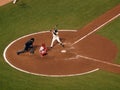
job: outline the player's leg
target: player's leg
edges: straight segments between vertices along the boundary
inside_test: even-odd
[[[57,39],[53,38],[50,46],[52,48],[55,40]]]
[[[21,50],[17,52],[17,56],[18,55],[27,51],[28,51],[28,47],[24,46],[24,49]]]
[[[43,55],[42,51],[40,52],[39,52],[41,57],[43,57]]]
[[[15,4],[17,0],[13,0],[13,4]]]
[[[56,39],[63,48],[64,46],[62,42],[61,42],[59,37],[56,38],[58,39]]]
[[[24,49],[19,51],[18,50],[17,55],[21,55],[20,54],[25,52],[26,50],[25,51]]]
[[[39,52],[41,57],[42,57],[47,54],[47,51],[43,50],[45,51],[41,51]]]
[[[30,52],[29,50],[30,54],[34,54],[34,48],[32,48],[34,47],[30,48]]]

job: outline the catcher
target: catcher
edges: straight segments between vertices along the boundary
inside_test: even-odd
[[[32,38],[26,42],[24,46],[24,49],[17,52],[17,55],[20,55],[22,53],[28,52],[29,50],[30,54],[34,54],[34,49],[33,45],[34,41],[34,38]]]
[[[39,52],[41,57],[42,57],[47,54],[47,50],[48,50],[45,44],[43,43],[40,47]]]

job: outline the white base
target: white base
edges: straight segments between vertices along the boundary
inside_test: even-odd
[[[61,50],[61,53],[66,53],[66,50]]]

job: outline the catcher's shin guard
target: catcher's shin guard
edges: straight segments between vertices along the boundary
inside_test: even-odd
[[[34,54],[34,48],[31,48],[30,51],[31,54]]]

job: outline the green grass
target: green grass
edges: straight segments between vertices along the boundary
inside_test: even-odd
[[[111,73],[100,71],[95,72],[91,74],[80,76],[71,77],[61,78],[52,78],[44,77],[34,76],[27,74],[23,74],[25,73],[18,72],[14,70],[6,70],[8,71],[4,71],[4,75],[3,72],[0,77],[5,79],[1,79],[0,84],[0,85],[2,89],[0,90],[17,90],[15,89],[20,90],[89,90],[87,89],[92,90],[102,90],[100,89],[107,90],[119,90],[120,86],[119,83],[120,79],[119,75],[116,75]],[[11,74],[10,74],[7,72],[11,72]]]
[[[39,31],[48,30],[56,24],[59,24],[59,28],[62,29],[80,29],[87,24],[113,7],[119,4],[120,2],[119,0],[67,0],[19,0],[19,1],[16,6],[11,3],[2,7],[0,7],[0,90],[120,90],[120,78],[119,74],[109,73],[111,72],[99,71],[95,72],[91,74],[80,76],[61,78],[54,78],[38,76],[30,75],[16,70],[11,67],[4,61],[3,56],[3,52],[6,46],[12,41],[24,35]],[[120,24],[120,18],[118,18],[112,22],[101,29],[98,33],[112,40],[117,46],[120,51],[120,34],[119,36],[120,31],[120,27],[119,22]],[[120,52],[119,52],[115,62],[120,64]]]

